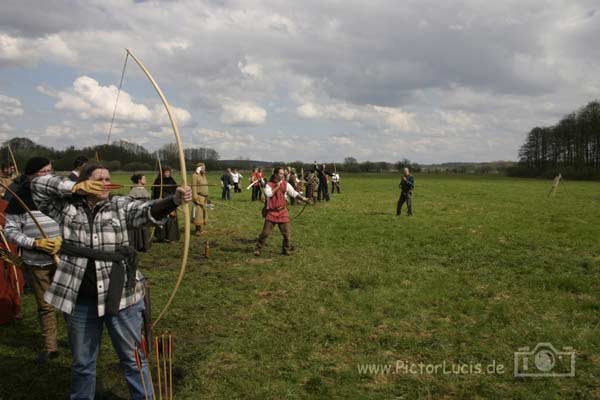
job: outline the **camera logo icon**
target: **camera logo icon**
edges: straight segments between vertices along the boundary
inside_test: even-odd
[[[514,377],[575,377],[575,352],[572,347],[563,347],[562,351],[558,351],[551,343],[545,342],[537,344],[532,351],[529,346],[520,348],[514,355]]]

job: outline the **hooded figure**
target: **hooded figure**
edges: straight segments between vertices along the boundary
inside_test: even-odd
[[[174,195],[176,190],[177,184],[171,174],[172,171],[170,167],[163,167],[162,172],[162,183],[160,174],[155,180],[153,186],[153,199],[159,199]],[[180,237],[177,214],[177,210],[175,210],[169,214],[167,221],[163,226],[156,226],[154,233],[155,238],[158,243],[163,241],[170,242],[178,241]]]

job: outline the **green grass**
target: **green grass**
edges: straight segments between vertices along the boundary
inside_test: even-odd
[[[242,212],[216,204],[210,215],[209,235],[193,238],[186,276],[173,304],[157,331],[171,330],[175,338],[175,399],[339,399],[438,398],[586,399],[600,398],[600,244],[598,240],[600,183],[570,182],[549,200],[550,181],[498,178],[431,176],[417,176],[413,217],[395,217],[399,175],[384,175],[343,175],[342,194],[308,209],[292,223],[292,238],[297,253],[292,257],[280,256],[281,235],[275,230],[261,258],[252,256],[254,242],[261,228],[260,204],[250,202],[248,190],[235,195],[231,204]],[[70,359],[62,318],[60,325],[61,357],[42,368],[32,362],[40,342],[33,295],[24,297],[24,321],[0,328],[0,398],[65,398],[69,383]],[[523,346],[533,347],[539,342],[551,342],[558,349],[569,345],[576,350],[576,376],[572,378],[514,378],[513,353]],[[142,256],[141,268],[151,281],[154,312],[158,313],[172,291],[180,265],[181,245],[155,244],[149,253]],[[359,374],[359,364],[396,365],[396,361],[419,364],[504,364],[505,374]],[[98,367],[99,391],[105,398],[126,397],[126,390],[109,337],[105,335]],[[203,258],[204,240],[210,241],[211,258]],[[218,201],[221,189],[211,186],[212,197]],[[209,183],[218,183],[218,174],[210,174]],[[115,176],[113,180],[125,183],[126,176]],[[292,207],[292,216],[300,209]]]

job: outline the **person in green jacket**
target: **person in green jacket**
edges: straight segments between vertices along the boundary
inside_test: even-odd
[[[410,173],[409,168],[404,168],[402,178],[400,184],[401,194],[397,204],[396,215],[400,217],[402,206],[406,203],[407,205],[407,215],[412,217],[412,196],[415,185],[414,178]]]

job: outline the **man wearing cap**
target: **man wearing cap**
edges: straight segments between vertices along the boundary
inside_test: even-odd
[[[30,273],[29,278],[34,292],[37,305],[37,311],[43,339],[43,348],[37,359],[38,363],[42,364],[58,355],[56,318],[54,307],[44,300],[44,294],[52,281],[56,268],[52,255],[56,254],[60,247],[61,239],[58,224],[52,219],[39,211],[33,200],[30,188],[31,182],[34,178],[48,175],[52,173],[52,167],[50,161],[43,157],[34,157],[29,159],[25,167],[25,174],[16,178],[14,183],[10,187],[27,206],[49,239],[44,238],[34,221],[18,200],[9,193],[6,197],[10,199],[6,212],[6,220],[5,231],[8,240],[19,246],[22,250],[22,258],[27,269]]]

